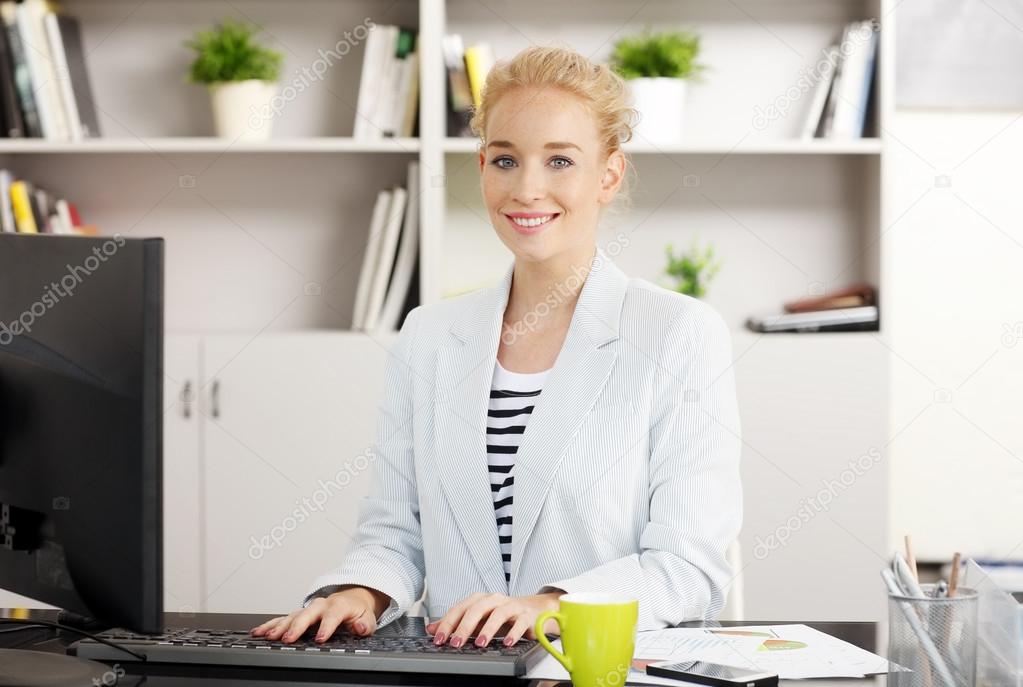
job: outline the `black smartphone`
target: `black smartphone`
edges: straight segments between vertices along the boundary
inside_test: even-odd
[[[700,661],[677,662],[665,661],[646,665],[646,672],[650,675],[677,679],[683,681],[708,685],[715,687],[777,687],[779,679],[777,674],[758,672],[748,669]]]

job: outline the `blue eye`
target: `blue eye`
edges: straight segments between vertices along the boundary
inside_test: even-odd
[[[561,156],[557,156],[551,159],[551,164],[559,162],[566,163],[559,165],[554,165],[554,169],[566,169],[569,167],[575,165],[573,161],[566,157]],[[507,156],[502,156],[493,160],[491,164],[501,169],[510,169],[511,165],[504,165],[501,163],[506,162],[514,163],[513,159]]]

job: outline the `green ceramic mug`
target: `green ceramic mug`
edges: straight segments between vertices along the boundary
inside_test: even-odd
[[[638,601],[622,595],[595,593],[569,593],[560,597],[560,610],[544,612],[537,618],[534,629],[539,642],[563,665],[570,675],[574,687],[623,687],[632,660],[635,646],[635,633],[638,616]],[[563,653],[554,648],[543,632],[544,623],[553,617],[560,627]]]

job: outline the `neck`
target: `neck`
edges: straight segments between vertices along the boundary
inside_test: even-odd
[[[579,295],[587,277],[596,251],[596,246],[591,244],[578,250],[557,255],[541,262],[516,259],[513,271],[513,278],[504,317],[506,323],[535,319],[541,325],[535,328],[541,330],[570,320]]]

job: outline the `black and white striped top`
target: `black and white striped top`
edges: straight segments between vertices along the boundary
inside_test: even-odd
[[[512,543],[514,475],[515,456],[526,426],[550,370],[536,373],[519,373],[508,371],[497,361],[495,367],[489,402],[487,424],[487,446],[488,464],[493,500],[506,581],[510,581]]]

